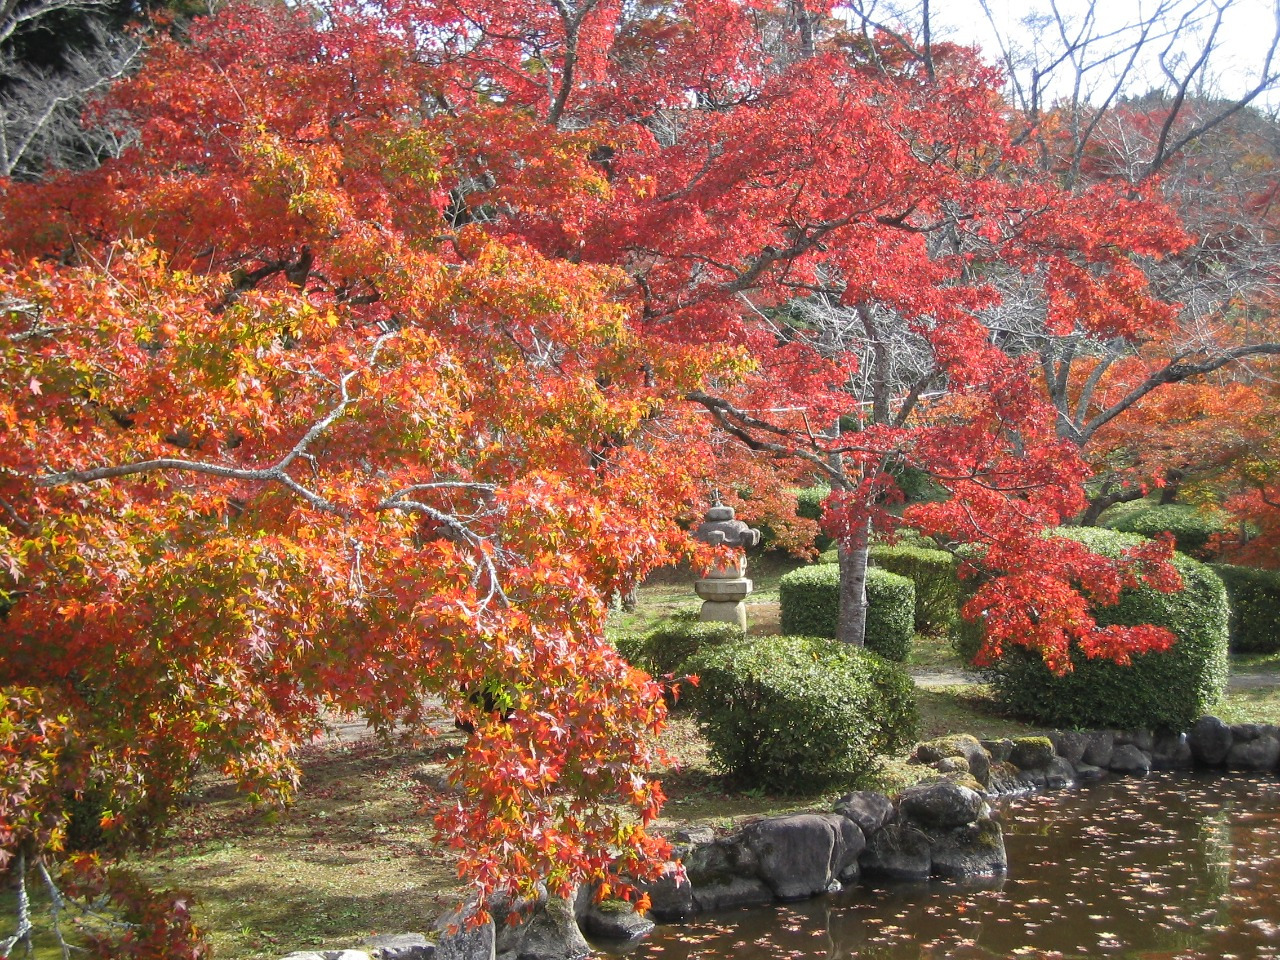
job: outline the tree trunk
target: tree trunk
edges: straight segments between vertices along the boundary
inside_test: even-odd
[[[848,542],[842,537],[837,544],[840,572],[839,607],[837,629],[837,639],[860,647],[865,645],[865,630],[867,606],[866,585],[870,540],[870,520],[862,523]]]
[[[1142,499],[1145,495],[1141,488],[1135,487],[1120,489],[1108,484],[1101,493],[1090,500],[1087,508],[1074,524],[1083,527],[1091,527],[1096,525],[1102,513],[1110,506],[1135,500]]]
[[[1183,482],[1186,478],[1185,472],[1179,469],[1170,467],[1165,470],[1165,484],[1161,491],[1159,502],[1162,506],[1176,503]]]

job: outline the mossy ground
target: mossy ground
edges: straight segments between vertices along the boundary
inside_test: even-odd
[[[449,853],[433,841],[429,802],[449,755],[460,748],[462,735],[449,731],[424,744],[333,741],[307,749],[302,758],[303,786],[295,804],[283,812],[253,807],[217,776],[202,779],[162,845],[133,862],[156,885],[185,889],[195,894],[197,921],[209,932],[218,959],[276,958],[296,949],[333,949],[356,945],[372,934],[428,929],[433,919],[460,894]],[[709,763],[706,745],[689,713],[676,711],[662,741],[676,763],[659,773],[669,797],[658,830],[695,822],[726,830],[740,818],[828,806],[835,795],[779,798],[731,789]],[[964,731],[982,737],[1016,737],[1043,731],[999,714],[985,686],[971,683],[943,684],[917,687],[922,740]],[[637,630],[676,611],[698,607],[686,573],[659,576],[641,590],[636,612],[615,615],[621,625]],[[750,607],[751,633],[777,633],[777,580],[797,562],[768,556],[753,562],[751,574],[758,587]],[[1280,685],[1251,687],[1230,694],[1218,713],[1231,722],[1280,720]],[[946,638],[917,637],[907,666],[915,672],[937,676],[958,675],[962,667]],[[875,780],[880,789],[895,790],[911,783],[923,768],[907,765],[904,757],[889,758]],[[1232,659],[1235,671],[1280,677],[1280,654]],[[0,904],[0,916],[13,914],[8,902]],[[36,957],[59,955],[45,948]]]

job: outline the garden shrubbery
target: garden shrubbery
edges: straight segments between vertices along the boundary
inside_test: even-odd
[[[1203,556],[1211,538],[1226,531],[1227,516],[1219,511],[1207,511],[1189,504],[1156,504],[1144,501],[1104,513],[1102,525],[1113,530],[1153,538],[1167,532],[1173,536],[1177,550],[1195,556]]]
[[[656,677],[685,673],[685,663],[703,648],[741,639],[744,635],[742,629],[735,624],[719,622],[703,622],[698,620],[698,611],[679,612],[649,631],[641,632],[616,630],[610,633],[609,638],[619,652],[633,665],[645,670]]]
[[[1233,652],[1250,653],[1268,653],[1280,651],[1280,571],[1265,570],[1224,564],[1210,564],[1211,569],[1222,579],[1226,589],[1231,610],[1230,633],[1230,647]]]
[[[809,637],[746,638],[703,650],[686,665],[701,678],[692,699],[716,764],[737,779],[779,793],[802,793],[850,783],[877,769],[878,757],[906,746],[916,739],[918,722],[913,683],[902,668],[866,651],[833,640]]]
[[[832,638],[836,635],[839,607],[839,564],[819,564],[799,568],[781,578],[779,589],[781,630],[784,634]],[[884,570],[868,568],[866,585],[868,605],[865,632],[865,647],[888,659],[903,662],[909,652],[915,616],[915,586],[910,580]]]
[[[871,561],[879,568],[909,579],[913,582],[915,595],[914,616],[914,627],[917,632],[934,635],[944,634],[951,630],[958,616],[959,587],[957,580],[957,561],[953,555],[945,551],[906,545],[878,545],[871,548]]]
[[[1080,728],[1153,728],[1174,731],[1186,730],[1219,700],[1227,678],[1228,608],[1222,581],[1208,566],[1179,553],[1173,561],[1184,583],[1183,590],[1166,595],[1148,587],[1125,590],[1118,604],[1095,608],[1092,612],[1100,625],[1154,624],[1170,629],[1179,639],[1169,651],[1136,655],[1129,666],[1073,654],[1073,671],[1059,677],[1051,673],[1038,654],[1020,649],[1009,650],[989,671],[998,700],[1011,711],[1044,724]],[[1092,551],[1115,558],[1126,547],[1142,542],[1138,536],[1091,528],[1065,528],[1056,532],[1083,543]]]
[[[797,500],[796,513],[800,517],[817,521],[821,519],[822,511],[822,502],[831,494],[831,489],[825,485],[793,490]]]

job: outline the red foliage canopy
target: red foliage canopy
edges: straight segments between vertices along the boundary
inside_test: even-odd
[[[312,733],[324,710],[359,710],[381,726],[418,719],[428,698],[472,714],[478,729],[454,771],[464,799],[439,817],[480,891],[642,873],[661,846],[644,834],[662,793],[647,777],[664,711],[656,684],[624,662],[601,637],[606,598],[687,549],[679,521],[696,497],[714,422],[730,426],[760,450],[869,465],[894,455],[926,466],[952,493],[918,515],[931,530],[985,543],[1001,577],[979,595],[1000,643],[1026,643],[1056,662],[1071,638],[1113,658],[1167,640],[1148,631],[1097,633],[1070,585],[1094,579],[1099,561],[1041,540],[1038,532],[1078,507],[1082,464],[1053,434],[1051,410],[973,312],[995,301],[983,273],[997,268],[1044,276],[1052,313],[1105,333],[1167,323],[1170,308],[1148,294],[1131,260],[1178,244],[1180,235],[1158,205],[1102,187],[1080,198],[1027,178],[1008,136],[993,74],[964,49],[938,48],[935,77],[856,45],[798,54],[772,3],[646,2],[405,2],[336,4],[326,17],[237,6],[154,49],[145,69],[102,104],[100,117],[138,135],[135,145],[100,169],[5,187],[0,245],[10,249],[0,283],[0,550],[11,595],[0,680],[59,690],[122,803],[133,787],[162,800],[203,760],[215,760],[264,794],[287,794],[295,777],[287,751]],[[769,321],[778,303],[815,294],[889,309],[928,344],[951,398],[929,423],[877,424],[837,442],[814,430],[858,409],[846,390],[853,358],[816,350],[803,331]],[[467,692],[484,687],[511,699],[510,723],[477,714]],[[1061,595],[1061,615],[1018,613],[1032,600]],[[873,483],[845,505],[865,512],[881,490]],[[801,411],[781,426],[755,409]],[[714,419],[686,398],[712,398]]]

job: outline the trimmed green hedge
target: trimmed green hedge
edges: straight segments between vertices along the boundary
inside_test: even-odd
[[[780,629],[783,634],[835,638],[837,630],[839,607],[839,564],[819,564],[799,568],[783,576],[779,583]],[[906,659],[914,633],[915,585],[908,579],[878,568],[868,568],[866,585],[868,605],[864,640],[866,648],[886,658],[900,663]]]
[[[946,489],[936,482],[928,472],[911,466],[896,466],[889,470],[906,503],[930,502],[945,498]]]
[[[1184,504],[1160,505],[1142,501],[1135,505],[1126,505],[1126,509],[1104,516],[1101,525],[1117,531],[1153,538],[1167,532],[1173,536],[1177,550],[1195,556],[1203,555],[1211,537],[1224,532],[1229,518],[1219,511],[1205,511],[1195,506]]]
[[[945,634],[952,629],[958,617],[959,589],[956,558],[949,552],[904,545],[878,545],[871,548],[871,560],[877,567],[912,580],[915,589],[914,627],[916,631],[928,634]]]
[[[700,685],[692,693],[693,705],[708,741],[713,761],[737,780],[778,793],[802,793],[851,784],[878,768],[878,757],[913,743],[917,736],[918,719],[913,682],[902,668],[870,653],[830,639],[802,637],[747,638],[705,650],[687,664],[700,678]]]
[[[703,622],[695,620],[672,620],[658,626],[647,635],[644,647],[645,668],[656,677],[687,672],[686,665],[689,660],[703,649],[738,640],[744,636],[744,632],[738,625],[724,622]]]
[[[826,486],[814,486],[793,491],[797,498],[796,512],[798,516],[816,521],[821,519],[822,511],[822,502],[831,494],[831,489]]]
[[[1210,568],[1222,579],[1226,589],[1231,610],[1230,635],[1230,647],[1233,652],[1268,653],[1280,651],[1280,571],[1267,570],[1224,564],[1211,564]]]
[[[606,630],[606,638],[612,645],[629,663],[642,669],[647,669],[643,664],[645,642],[647,638],[647,632],[637,631],[611,627]]]
[[[657,677],[684,673],[686,662],[703,648],[741,639],[744,633],[736,624],[699,621],[697,611],[682,611],[647,632],[613,631],[609,637],[614,646],[629,662]]]
[[[1052,675],[1038,654],[1020,649],[1009,650],[989,671],[997,697],[1008,710],[1047,725],[1081,728],[1150,728],[1183,732],[1218,702],[1227,680],[1228,604],[1222,581],[1208,566],[1178,553],[1173,562],[1184,582],[1183,590],[1168,595],[1147,587],[1125,590],[1118,604],[1092,610],[1099,625],[1153,624],[1171,629],[1179,639],[1169,651],[1136,655],[1128,667],[1073,653],[1073,671],[1061,676]],[[1092,528],[1062,528],[1056,534],[1078,540],[1096,553],[1116,557],[1123,548],[1143,542],[1139,536]]]

